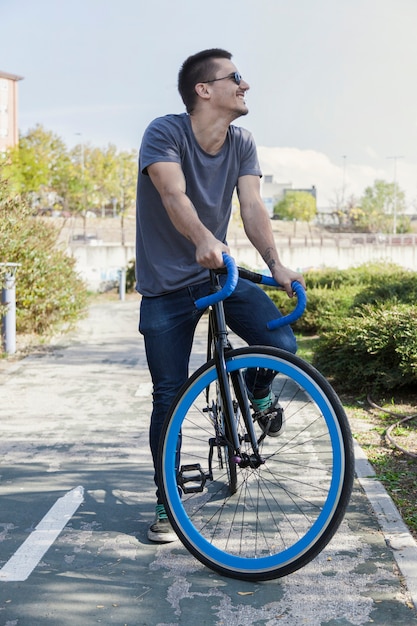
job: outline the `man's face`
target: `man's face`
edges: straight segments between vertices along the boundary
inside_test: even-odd
[[[237,71],[236,67],[229,59],[216,59],[217,68],[213,80],[208,83],[211,90],[213,104],[222,110],[229,111],[234,118],[248,114],[248,108],[244,97],[251,86],[241,77],[238,85],[234,76]]]

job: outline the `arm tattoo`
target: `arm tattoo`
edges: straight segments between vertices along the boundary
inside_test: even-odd
[[[272,247],[268,247],[265,251],[264,255],[264,259],[269,269],[272,271],[276,264],[276,260],[272,257],[274,252]]]

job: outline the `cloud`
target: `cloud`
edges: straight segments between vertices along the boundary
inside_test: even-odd
[[[287,147],[282,148],[264,147],[259,147],[258,152],[261,168],[264,174],[272,174],[276,182],[283,183],[290,183],[295,188],[308,188],[314,185],[317,189],[319,197],[319,204],[328,204],[329,200],[328,196],[334,196],[336,192],[342,188],[343,182],[343,173],[342,169],[333,164],[325,154],[312,150],[303,150]]]
[[[294,188],[308,188],[314,185],[317,190],[319,207],[326,207],[333,203],[337,196],[341,196],[344,187],[346,197],[353,195],[361,198],[366,187],[372,186],[378,178],[392,183],[394,178],[393,162],[388,160],[382,160],[378,166],[350,162],[348,158],[341,157],[338,163],[334,163],[326,154],[313,150],[304,150],[288,147],[267,147],[259,146],[258,151],[259,161],[264,175],[273,175],[276,183],[291,183]],[[408,203],[412,202],[417,197],[417,164],[398,160],[396,176],[399,188],[406,192]]]

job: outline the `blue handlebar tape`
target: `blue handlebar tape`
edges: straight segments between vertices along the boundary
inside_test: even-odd
[[[300,318],[306,309],[307,301],[306,293],[302,285],[298,281],[294,281],[292,284],[293,289],[297,297],[297,304],[293,311],[287,315],[271,321],[267,323],[267,328],[270,330],[274,330],[283,326],[291,324]],[[265,276],[260,283],[263,284],[280,287],[272,277]]]
[[[222,289],[214,293],[196,300],[195,305],[197,309],[202,310],[207,308],[222,300],[224,300],[232,294],[237,284],[239,273],[238,268],[233,258],[223,252],[223,259],[227,272],[227,276],[225,284]],[[307,302],[306,292],[303,287],[297,280],[292,283],[293,289],[297,297],[297,303],[293,311],[289,314],[280,318],[268,322],[267,327],[270,331],[292,323],[301,317],[305,310]],[[272,286],[279,288],[280,286],[271,276],[262,276],[261,284]]]
[[[225,266],[227,270],[227,276],[225,284],[220,291],[214,293],[196,300],[195,305],[197,309],[202,310],[220,301],[225,299],[232,294],[237,284],[239,275],[237,266],[233,258],[223,252],[223,258]]]

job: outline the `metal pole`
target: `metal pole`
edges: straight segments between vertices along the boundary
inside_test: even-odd
[[[85,182],[85,153],[84,144],[81,131],[76,133],[76,135],[80,136],[81,159],[82,179],[82,194],[83,192],[82,201],[82,205],[83,227],[84,243],[86,243],[87,227],[86,221],[87,219],[86,187]]]
[[[397,229],[397,160],[400,159],[405,158],[402,156],[391,156],[386,158],[394,160],[394,192],[393,213],[393,233],[395,236]]]
[[[121,300],[125,300],[126,286],[126,270],[127,269],[123,268],[119,270],[119,299]]]
[[[345,155],[342,156],[343,160],[343,174],[342,193],[342,209],[344,208],[345,202],[345,197],[346,177],[346,160],[347,156]]]
[[[16,351],[16,307],[15,284],[15,277],[13,273],[6,273],[4,279],[2,294],[1,303],[7,307],[5,313],[3,314],[2,325],[3,349],[8,354],[14,354]]]
[[[4,351],[9,354],[14,354],[16,351],[16,308],[15,275],[20,263],[0,263],[0,278],[3,282],[1,298],[1,304],[5,306],[5,310],[2,317],[2,343]]]

